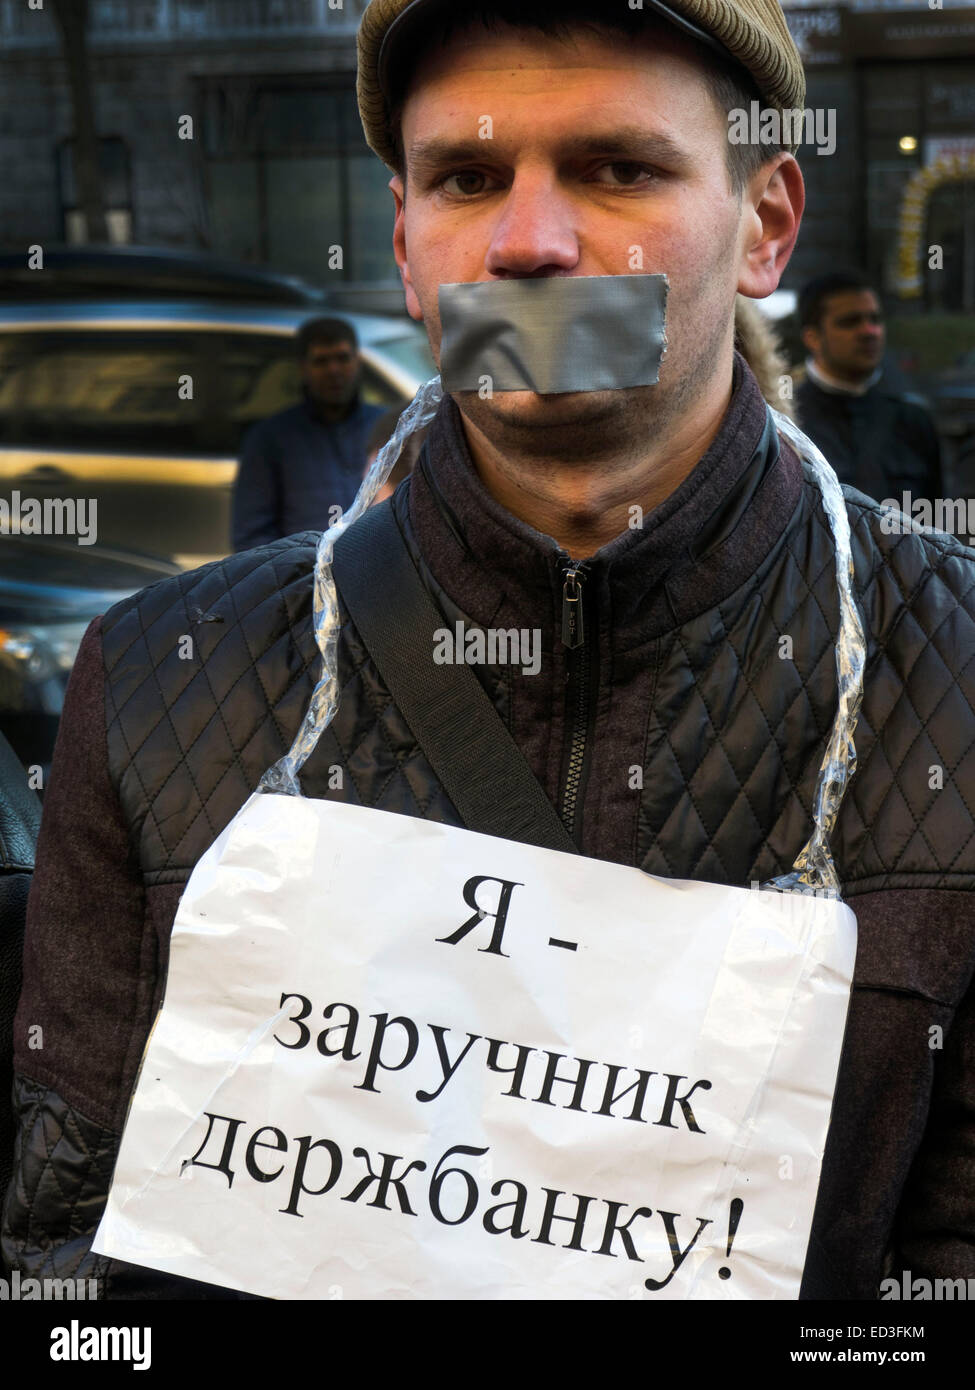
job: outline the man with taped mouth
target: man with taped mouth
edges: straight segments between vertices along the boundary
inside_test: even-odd
[[[16,1035],[21,1142],[4,1218],[4,1254],[21,1271],[100,1276],[110,1297],[213,1292],[90,1253],[137,1068],[163,989],[169,931],[190,871],[277,759],[304,793],[534,841],[674,879],[838,889],[857,915],[858,947],[850,1009],[800,1297],[872,1300],[898,1270],[930,1278],[975,1277],[975,1092],[974,903],[975,555],[943,533],[885,535],[876,503],[849,489],[831,514],[824,475],[802,439],[770,412],[733,339],[735,294],[761,300],[777,288],[799,232],[804,184],[790,149],[728,142],[730,110],[804,106],[803,67],[775,0],[679,0],[646,6],[372,0],[360,25],[359,105],[368,140],[393,173],[394,247],[410,315],[425,325],[442,377],[421,390],[406,424],[433,423],[413,475],[337,541],[339,707],[313,750],[299,736],[320,668],[311,607],[318,535],[294,536],[153,588],[114,608],[89,629],[72,678],[41,831]],[[371,652],[369,548],[349,570],[352,539],[376,516],[395,524],[446,629],[540,632],[539,668],[518,659],[468,666],[524,761],[536,794],[531,809],[478,795],[477,778],[452,775],[459,749],[422,742],[398,707]],[[374,495],[403,438],[401,429],[364,488]],[[844,586],[850,584],[863,631],[843,629]],[[852,567],[841,564],[839,511],[847,519]],[[28,1028],[43,1025],[44,1050],[29,1049]],[[195,640],[192,662],[176,655],[185,633]]]

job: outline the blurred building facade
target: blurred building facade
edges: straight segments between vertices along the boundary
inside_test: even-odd
[[[101,164],[111,235],[120,241],[202,247],[318,280],[399,284],[391,251],[392,206],[385,169],[364,144],[354,102],[355,34],[366,0],[89,0],[88,40]],[[808,106],[835,112],[836,149],[828,157],[807,146],[799,152],[809,194],[804,229],[784,284],[790,287],[839,264],[860,266],[909,307],[975,312],[975,7],[862,0],[833,4],[786,0],[787,17],[808,66]],[[26,0],[0,0],[0,239],[7,247],[85,238],[74,181],[71,108],[65,64],[50,6],[33,11]],[[932,242],[944,248],[944,266],[929,272],[925,253]],[[192,139],[180,138],[180,121],[192,117]],[[333,246],[343,247],[340,267],[329,254]]]
[[[836,153],[821,157],[808,147],[798,154],[807,186],[807,209],[798,247],[789,268],[790,285],[840,265],[864,268],[894,301],[936,312],[975,312],[975,10],[940,0],[936,9],[913,0],[853,0],[848,5],[786,0],[787,19],[804,59],[807,76],[807,107],[836,110]],[[943,256],[927,255],[930,246],[941,246]]]
[[[355,35],[366,0],[89,0],[88,50],[109,226],[112,240],[202,248],[326,281],[399,281],[390,245],[392,199],[387,189],[389,175],[364,142],[355,102]],[[0,240],[5,246],[86,239],[77,206],[71,134],[73,127],[67,71],[51,9],[28,10],[27,0],[0,0]],[[342,246],[342,266],[329,268],[329,247]]]

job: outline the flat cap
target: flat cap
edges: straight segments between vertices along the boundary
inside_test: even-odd
[[[801,59],[777,0],[659,0],[644,0],[645,11],[662,17],[721,56],[747,69],[765,105],[780,110],[803,108],[805,99],[805,78]],[[395,142],[390,123],[390,99],[395,72],[409,60],[410,49],[419,29],[435,17],[439,8],[455,19],[465,0],[371,0],[363,14],[358,33],[358,66],[357,89],[359,112],[368,144],[390,168],[394,168]],[[593,20],[607,13],[594,3]],[[553,0],[553,18],[564,8]]]

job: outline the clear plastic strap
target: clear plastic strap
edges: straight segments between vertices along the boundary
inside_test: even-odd
[[[770,407],[771,414],[781,436],[785,438],[808,464],[819,485],[835,545],[840,620],[835,652],[838,686],[838,709],[819,773],[814,799],[814,829],[810,838],[797,857],[791,872],[764,883],[762,888],[815,893],[839,898],[840,886],[829,843],[846,788],[856,766],[856,752],[853,738],[863,697],[863,678],[866,656],[865,634],[852,589],[853,569],[849,518],[838,478],[817,446],[787,417]]]
[[[407,438],[432,420],[441,402],[443,390],[439,374],[421,385],[412,401],[399,418],[394,432],[367,473],[351,506],[334,525],[322,533],[317,549],[313,593],[313,616],[315,637],[322,659],[322,670],[306,713],[288,753],[264,773],[257,790],[300,796],[299,773],[334,715],[338,704],[337,655],[339,620],[338,600],[331,564],[335,542],[347,528],[366,512],[394,468]]]
[[[853,737],[862,700],[865,657],[864,631],[852,590],[852,559],[849,520],[838,479],[819,449],[790,419],[769,407],[776,426],[811,469],[821,489],[825,511],[834,537],[841,618],[835,652],[839,694],[837,714],[819,773],[814,800],[814,830],[789,873],[764,883],[762,888],[841,895],[829,842],[849,778],[856,768],[856,754]],[[337,674],[338,600],[330,563],[336,539],[367,510],[392,471],[407,438],[433,420],[444,393],[439,375],[424,383],[400,418],[393,435],[365,477],[352,506],[334,526],[322,533],[317,550],[314,583],[314,628],[323,671],[312,695],[310,704],[289,752],[264,773],[257,790],[300,796],[299,773],[338,708]]]

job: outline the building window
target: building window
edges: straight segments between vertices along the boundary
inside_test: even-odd
[[[392,199],[387,187],[389,174],[364,143],[351,76],[344,79],[275,81],[243,78],[205,79],[202,92],[203,148],[206,156],[211,249],[222,254],[273,265],[276,269],[303,275],[317,282],[399,282],[391,247]],[[335,247],[341,248],[341,267],[330,265]]]
[[[117,244],[130,243],[133,238],[133,227],[130,160],[126,142],[120,137],[105,137],[98,140],[99,169],[103,202],[110,241]],[[59,145],[56,157],[63,240],[71,244],[86,243],[89,239],[85,217],[80,205],[76,168],[74,139],[65,139]]]
[[[867,217],[867,264],[872,276],[889,291],[898,283],[898,249],[908,182],[923,170],[938,168],[953,155],[970,160],[975,154],[975,63],[936,59],[926,63],[889,62],[864,64],[861,68]],[[975,182],[971,179],[950,178],[934,184],[925,200],[919,269],[924,281],[919,307],[940,312],[972,312],[975,308]],[[928,247],[941,248],[941,266],[929,267]]]
[[[948,182],[933,190],[928,206],[926,245],[938,245],[942,251],[941,269],[934,269],[926,263],[925,284],[927,308],[939,312],[961,312],[975,314],[975,177],[968,179]]]

